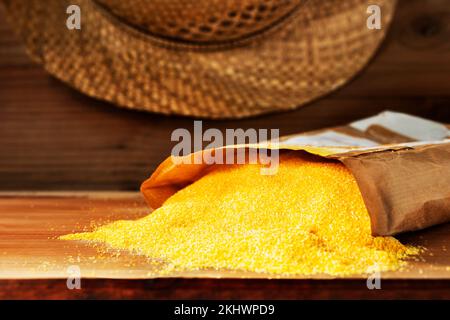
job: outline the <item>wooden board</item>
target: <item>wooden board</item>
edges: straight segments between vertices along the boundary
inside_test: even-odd
[[[116,251],[104,252],[80,242],[57,240],[58,236],[75,231],[89,230],[96,225],[119,219],[135,219],[151,213],[139,193],[101,192],[93,192],[75,193],[38,193],[34,194],[24,193],[0,193],[0,279],[62,279],[68,277],[68,267],[79,266],[82,278],[140,279],[160,277],[193,278],[268,278],[267,275],[250,273],[223,271],[207,271],[176,273],[161,275],[158,269],[150,264],[147,258]],[[405,243],[424,246],[427,250],[421,255],[422,261],[411,261],[406,271],[386,272],[381,275],[383,279],[450,279],[450,241],[450,223],[418,232],[403,235],[399,238]],[[319,275],[305,279],[330,279],[327,275]],[[366,275],[356,275],[344,279],[365,279]],[[306,277],[294,277],[302,280]]]

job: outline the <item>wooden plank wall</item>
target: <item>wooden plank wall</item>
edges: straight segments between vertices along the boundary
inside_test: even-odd
[[[4,13],[0,11],[0,190],[136,190],[139,185],[171,151],[170,134],[177,127],[193,128],[192,118],[169,117],[114,108],[107,103],[91,99],[67,87],[47,74],[27,57],[24,49],[4,19]],[[344,88],[298,110],[237,121],[205,121],[204,127],[233,128],[280,128],[282,134],[288,134],[342,124],[363,117],[370,116],[388,108],[450,123],[450,0],[401,0],[393,26],[379,53],[368,67]]]

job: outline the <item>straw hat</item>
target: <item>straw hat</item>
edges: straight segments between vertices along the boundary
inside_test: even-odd
[[[236,118],[296,108],[341,86],[366,65],[383,38],[393,15],[396,0],[126,0],[0,0],[4,3],[11,21],[24,39],[31,56],[59,79],[90,96],[109,101],[120,106],[167,114],[176,114],[212,118]],[[70,30],[66,27],[67,7],[75,3],[81,8],[81,30]],[[374,4],[381,6],[382,28],[371,30],[366,26],[368,6]]]

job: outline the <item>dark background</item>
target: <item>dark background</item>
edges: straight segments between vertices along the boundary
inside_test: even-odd
[[[142,182],[171,151],[170,133],[177,127],[193,128],[193,118],[170,117],[120,109],[106,103],[88,98],[66,86],[50,76],[39,66],[32,63],[12,29],[6,23],[4,13],[0,8],[0,190],[136,190]],[[402,0],[399,4],[393,25],[382,47],[369,66],[344,88],[296,111],[258,117],[237,121],[206,121],[203,127],[234,128],[280,128],[281,135],[343,124],[356,119],[373,115],[385,109],[391,109],[449,123],[450,119],[450,0]]]

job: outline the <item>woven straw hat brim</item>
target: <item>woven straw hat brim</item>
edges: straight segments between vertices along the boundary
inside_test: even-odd
[[[237,118],[296,108],[336,89],[344,84],[366,65],[383,39],[393,16],[396,0],[309,0],[300,9],[273,28],[245,41],[219,46],[213,46],[178,44],[153,37],[118,20],[91,0],[47,0],[0,0],[4,3],[11,21],[24,40],[31,56],[45,67],[48,72],[87,95],[114,103],[119,106],[167,114],[174,114],[208,118]],[[68,30],[66,26],[66,8],[72,4],[78,4],[82,11],[82,30]],[[382,28],[378,30],[368,30],[366,23],[368,5],[378,4],[382,10]]]

